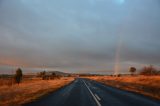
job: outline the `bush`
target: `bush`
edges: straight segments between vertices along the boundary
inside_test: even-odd
[[[55,79],[56,77],[56,73],[52,72],[51,76],[50,74],[50,79]]]
[[[117,77],[121,77],[121,74],[117,74]]]
[[[58,75],[54,72],[51,73],[44,71],[43,72],[37,73],[37,77],[41,77],[43,81],[44,80],[47,80],[52,79],[50,80],[59,79],[62,77],[59,75]]]
[[[140,75],[158,75],[159,72],[158,72],[156,68],[155,68],[151,65],[149,66],[147,68],[147,66],[142,69],[140,73]]]

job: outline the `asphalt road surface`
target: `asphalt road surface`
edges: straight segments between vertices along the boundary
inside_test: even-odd
[[[160,101],[149,98],[142,95],[125,91],[115,88],[104,85],[95,81],[90,80],[86,79],[82,79],[78,78],[72,83],[67,86],[60,89],[56,92],[50,94],[40,99],[30,103],[23,105],[26,106],[160,106]]]

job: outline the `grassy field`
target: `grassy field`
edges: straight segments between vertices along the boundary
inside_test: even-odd
[[[160,76],[125,76],[119,77],[103,76],[99,76],[97,77],[87,77],[90,79],[95,80],[99,82],[103,83],[107,85],[115,87],[126,90],[135,92],[148,96],[155,98],[160,100]]]
[[[44,95],[54,91],[68,84],[74,80],[74,78],[70,77],[71,78],[68,77],[59,79],[51,80],[42,80],[38,78],[24,80],[23,83],[19,84],[20,85],[16,84],[12,85],[12,80],[6,79],[0,79],[0,106],[17,106],[22,104],[28,102],[32,101]]]

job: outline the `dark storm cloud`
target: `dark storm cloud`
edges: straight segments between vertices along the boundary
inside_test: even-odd
[[[115,63],[115,55],[119,53],[121,68],[125,69],[131,65],[141,66],[141,64],[152,64],[156,65],[160,64],[160,48],[159,50],[160,45],[159,41],[160,37],[160,13],[159,15],[160,7],[159,0],[79,0],[68,0],[70,1],[62,0],[61,1],[55,0],[13,0],[15,1],[7,0],[0,0],[0,64],[3,65],[33,67],[46,67],[61,70],[68,70],[71,72],[77,72],[80,70],[97,70],[113,70]]]

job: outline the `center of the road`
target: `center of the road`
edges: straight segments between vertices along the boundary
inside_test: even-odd
[[[102,106],[98,100],[102,100],[98,97],[99,96],[95,94],[95,96],[93,93],[85,82],[83,79],[83,81],[86,87],[89,91],[95,101],[97,105],[98,106]]]

